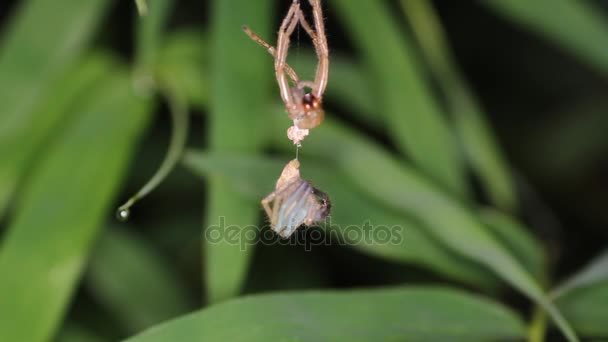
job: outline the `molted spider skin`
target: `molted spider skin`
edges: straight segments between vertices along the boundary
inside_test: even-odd
[[[316,222],[324,220],[329,214],[331,206],[328,196],[323,192],[313,187],[311,183],[300,178],[299,169],[299,162],[294,159],[285,167],[277,183],[276,190],[270,194],[261,202],[270,220],[271,225],[271,229],[284,238],[289,238],[301,225],[311,225]]]

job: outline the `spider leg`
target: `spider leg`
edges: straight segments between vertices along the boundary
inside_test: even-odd
[[[271,202],[276,199],[277,195],[277,191],[273,191],[273,192],[263,199],[262,199],[261,203],[265,211],[267,216],[271,221],[271,225],[275,224],[274,223],[273,218],[273,211],[270,206]]]
[[[264,40],[257,34],[250,29],[246,24],[242,28],[245,33],[254,41],[265,48],[266,48],[269,53],[273,56],[275,56],[275,48]]]
[[[318,42],[317,35],[313,28],[312,27],[308,22],[304,16],[302,12],[300,12],[300,23],[310,37],[316,49]]]
[[[322,60],[320,54],[319,56],[319,51],[322,51],[322,47],[321,47],[316,33],[304,16],[302,12],[300,12],[300,23],[307,33],[311,38],[317,54],[318,61]],[[319,97],[322,96],[322,92],[315,91],[318,88],[316,79],[315,82],[307,81],[302,81],[297,84],[298,87],[305,87],[303,86],[309,87],[313,90],[315,97],[321,98]]]
[[[262,46],[266,49],[268,53],[276,59],[276,48],[271,45],[265,41],[258,35],[254,32],[247,26],[243,26],[243,30],[252,40],[256,42]],[[296,85],[300,80],[293,68],[286,63],[284,66],[284,69],[287,74]]]
[[[320,0],[309,0],[310,3],[313,9],[313,14],[316,32],[316,39],[311,35],[314,43],[316,40],[315,48],[318,58],[318,64],[315,79],[315,84],[316,86],[313,90],[313,95],[321,100],[327,85],[329,70],[329,51],[325,31],[323,15]],[[302,24],[307,32],[310,34],[309,30]],[[310,28],[311,25],[305,24]],[[312,29],[310,29],[311,33]]]
[[[300,19],[300,5],[298,0],[294,0],[278,32],[278,37],[275,60],[275,73],[280,90],[281,97],[286,106],[291,107],[295,104],[294,103],[290,87],[287,78],[285,77],[286,69],[285,69],[290,41],[290,36],[295,29]]]

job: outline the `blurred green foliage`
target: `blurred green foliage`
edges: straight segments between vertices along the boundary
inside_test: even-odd
[[[266,295],[243,298],[199,312],[161,326],[127,341],[209,340],[252,341],[284,340],[286,336],[299,340],[351,341],[356,340],[400,340],[407,336],[407,340],[425,341],[430,340],[459,341],[509,339],[516,339],[524,337],[524,327],[517,317],[494,303],[460,292],[449,289],[428,287],[424,288],[411,287],[406,289],[362,290],[345,293],[329,291],[320,292],[312,291],[307,293]],[[387,322],[386,318],[391,316],[411,319]],[[260,307],[264,307],[264,315],[259,314]],[[272,322],[267,322],[269,317],[273,317]]]
[[[273,78],[272,58],[240,30],[245,23],[274,45],[274,32],[289,2],[232,0],[200,2],[157,0],[123,2],[104,0],[21,0],[8,2],[0,44],[0,341],[164,341],[207,340],[262,341],[285,340],[312,341],[442,341],[543,340],[562,335],[573,342],[581,338],[608,338],[608,286],[605,172],[608,45],[608,14],[599,2],[559,0],[492,0],[466,3],[503,30],[511,30],[563,59],[575,70],[560,75],[563,65],[507,47],[506,51],[533,64],[540,72],[512,69],[532,84],[541,73],[548,88],[553,80],[585,86],[584,91],[564,91],[532,125],[510,112],[509,94],[500,94],[498,101],[470,80],[476,72],[496,74],[486,66],[469,67],[452,21],[463,15],[449,2],[422,0],[378,1],[323,0],[331,52],[326,121],[311,132],[299,152],[303,175],[333,199],[331,221],[308,231],[328,236],[354,228],[359,235],[374,234],[376,226],[400,227],[400,239],[386,244],[338,234],[331,247],[246,243],[244,231],[262,235],[269,232],[247,229],[266,224],[258,201],[272,190],[283,166],[294,156],[295,148],[285,137],[288,121]],[[149,197],[133,209],[132,223],[118,225],[113,217],[116,206],[145,182],[161,159],[170,133],[173,138],[165,171],[177,160],[180,167]],[[317,59],[299,30],[293,38],[289,62],[305,75],[312,75]],[[207,231],[221,222],[241,228],[241,243],[208,240]],[[189,149],[181,158],[179,150],[189,130]],[[485,51],[474,36],[463,41]],[[540,107],[530,100],[528,114]]]

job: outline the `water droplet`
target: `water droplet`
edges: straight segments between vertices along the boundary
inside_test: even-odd
[[[124,222],[124,221],[128,220],[128,219],[130,215],[130,210],[128,209],[119,208],[116,213],[117,219]]]

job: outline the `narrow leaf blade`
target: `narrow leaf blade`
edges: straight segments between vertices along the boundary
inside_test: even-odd
[[[123,229],[111,228],[104,232],[96,245],[86,273],[87,285],[94,297],[126,327],[129,335],[165,320],[178,316],[187,312],[190,307],[186,288],[179,281],[170,264],[148,243],[138,236]]]
[[[212,26],[213,37],[212,58],[213,72],[211,79],[214,86],[210,109],[210,127],[209,138],[212,149],[219,151],[229,151],[254,152],[259,151],[265,138],[264,134],[265,120],[268,116],[264,109],[270,98],[270,82],[272,61],[264,50],[251,41],[241,30],[242,24],[248,24],[264,37],[270,30],[272,0],[253,1],[247,0],[215,0],[212,11],[214,20]],[[204,273],[208,300],[212,302],[220,301],[237,295],[240,291],[248,268],[252,247],[244,248],[220,242],[216,244],[206,243],[204,247]],[[210,178],[208,200],[205,218],[205,227],[221,224],[223,218],[227,224],[243,227],[257,223],[261,211],[259,206],[251,203],[235,192],[222,179]],[[242,56],[247,56],[245,63]]]
[[[341,341],[458,341],[516,339],[524,338],[522,323],[514,314],[496,303],[458,291],[441,288],[403,288],[391,289],[290,293],[254,296],[233,300],[156,327],[128,340],[130,342],[144,342],[188,340],[232,341]]]
[[[447,39],[440,21],[432,3],[428,0],[400,0],[424,56],[447,101],[447,110],[451,113],[454,128],[468,162],[479,178],[489,197],[495,205],[506,211],[515,211],[517,200],[511,172],[504,156],[497,143],[490,126],[486,120],[486,116],[458,67],[448,45]]]
[[[0,291],[6,295],[0,296],[0,340],[13,341],[47,341],[53,336],[66,308],[92,244],[105,218],[112,217],[110,205],[124,171],[135,141],[145,125],[147,116],[146,103],[132,95],[130,80],[113,73],[103,80],[91,100],[79,108],[74,109],[78,115],[73,117],[64,132],[46,152],[45,156],[37,162],[0,249]]]
[[[419,71],[419,67],[405,35],[400,33],[385,2],[375,1],[361,1],[337,0],[333,2],[337,9],[336,13],[340,15],[349,30],[353,35],[373,75],[379,96],[376,115],[384,115],[385,125],[394,141],[429,177],[452,193],[464,198],[468,192],[468,186],[465,179],[464,164],[456,147],[455,138],[428,86]],[[382,49],[378,45],[378,37],[382,37]]]
[[[28,144],[30,140],[35,139],[48,132],[41,132],[39,136],[30,134],[30,130],[38,127],[38,121],[46,119],[35,114],[35,109],[41,99],[55,88],[55,83],[77,59],[93,36],[110,4],[109,0],[28,0],[20,3],[5,32],[0,44],[0,101],[2,105],[2,114],[0,118],[0,157],[0,217],[8,204],[11,195],[15,189],[24,166],[22,160],[32,152],[31,147],[37,147],[37,144]],[[25,147],[15,154],[15,146],[21,146],[25,143]],[[48,130],[53,125],[46,125]]]
[[[608,281],[604,281],[587,287],[577,288],[567,292],[556,300],[556,303],[563,312],[565,317],[571,322],[573,326],[581,335],[585,336],[601,338],[608,338],[608,327],[606,323],[608,315]]]
[[[535,33],[553,42],[566,49],[575,56],[595,67],[605,75],[608,74],[608,47],[603,43],[608,35],[608,21],[603,11],[595,8],[591,2],[566,0],[537,0],[533,1],[519,0],[485,0],[480,2],[504,17],[511,20],[518,25]]]
[[[566,281],[553,292],[553,296],[556,298],[561,296],[575,289],[589,286],[606,281],[608,281],[608,250],[606,250],[592,261],[583,269]]]

